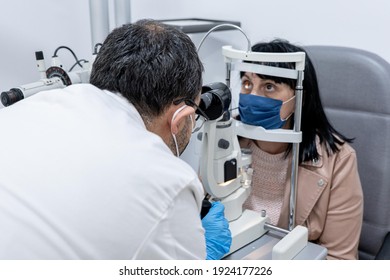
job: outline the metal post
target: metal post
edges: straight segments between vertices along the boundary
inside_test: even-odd
[[[289,218],[289,231],[293,230],[295,226],[295,212],[297,192],[296,190],[297,186],[297,181],[299,161],[299,143],[293,143],[293,153],[292,162],[291,181],[290,199]],[[301,129],[301,119],[302,103],[303,85],[302,87],[303,79],[303,71],[298,71],[298,74],[296,90],[296,101],[294,117],[294,131],[298,133]]]
[[[91,33],[92,47],[92,51],[94,51],[94,47],[99,43],[103,43],[109,32],[109,17],[108,0],[89,0],[90,15]]]
[[[115,9],[115,23],[116,27],[119,27],[123,25],[124,24],[131,23],[131,15],[130,0],[116,0],[114,1]]]

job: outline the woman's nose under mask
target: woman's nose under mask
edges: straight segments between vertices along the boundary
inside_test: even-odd
[[[243,123],[256,126],[260,126],[266,129],[276,129],[281,128],[292,114],[292,112],[287,118],[283,119],[280,117],[280,113],[282,105],[291,101],[295,96],[284,102],[280,100],[265,97],[256,95],[248,94],[244,94],[240,93],[239,102],[239,112],[240,118]]]

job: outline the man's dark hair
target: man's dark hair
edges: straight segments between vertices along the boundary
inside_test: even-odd
[[[203,67],[193,43],[185,33],[175,28],[153,20],[141,20],[133,24],[127,24],[113,30],[105,40],[95,60],[89,82],[99,88],[121,94],[133,104],[144,119],[154,118],[163,113],[167,107],[171,105],[174,100],[187,98],[193,100],[201,91]]]

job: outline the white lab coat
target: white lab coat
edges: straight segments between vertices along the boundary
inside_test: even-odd
[[[80,84],[61,89],[39,93],[0,111],[1,146],[0,159],[0,259],[205,259],[206,255],[204,232],[199,216],[203,191],[197,175],[191,167],[173,154],[159,136],[147,131],[140,116],[133,106],[122,97],[87,84]]]

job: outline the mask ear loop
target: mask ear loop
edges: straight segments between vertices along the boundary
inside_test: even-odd
[[[192,115],[188,116],[190,117],[191,122],[192,132],[195,128],[196,122],[194,122]]]
[[[295,98],[296,97],[295,95],[293,96],[289,99],[282,103],[282,105],[283,105],[289,102]],[[293,112],[291,112],[287,117],[283,119],[282,117],[281,120],[282,121],[286,121],[292,116]]]
[[[171,134],[173,138],[175,144],[176,150],[176,156],[178,157],[180,156],[179,151],[178,145],[177,141],[176,136],[172,131],[172,125],[174,120],[181,111],[186,107],[188,106],[186,105],[184,105],[181,107],[173,114],[171,122]]]
[[[180,155],[179,154],[179,150],[175,134],[172,133],[172,136],[175,144],[176,150],[176,156],[179,157]]]

